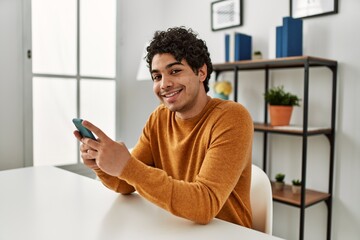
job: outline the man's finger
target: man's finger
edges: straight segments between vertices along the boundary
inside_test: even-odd
[[[86,120],[83,120],[82,125],[83,123],[83,126],[87,128],[91,131],[96,135],[97,135],[100,140],[102,141],[106,140],[105,141],[110,139],[104,132],[90,122]]]
[[[80,133],[78,132],[80,131],[75,130],[73,133],[76,138],[80,141],[81,141],[82,137]]]

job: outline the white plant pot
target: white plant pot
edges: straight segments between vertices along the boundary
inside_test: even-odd
[[[293,194],[299,194],[301,191],[301,186],[292,185],[292,190]]]
[[[285,183],[283,182],[275,182],[275,190],[283,190]]]

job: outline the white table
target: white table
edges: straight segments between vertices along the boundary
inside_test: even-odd
[[[216,219],[207,225],[198,225],[188,220],[177,217],[154,205],[137,194],[123,196],[109,190],[98,181],[53,167],[34,167],[0,171],[0,240],[70,240],[74,239],[79,240],[133,239],[137,240],[146,239],[218,239],[271,240],[280,239],[246,228]]]

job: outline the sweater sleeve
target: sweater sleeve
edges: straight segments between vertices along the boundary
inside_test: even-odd
[[[117,177],[111,176],[99,169],[95,170],[94,170],[97,176],[104,185],[108,188],[116,192],[123,194],[129,194],[135,191],[134,187],[129,184],[125,181],[120,179]]]
[[[162,169],[153,167],[145,164],[133,156],[125,167],[119,178],[123,179],[134,187],[143,196],[152,202],[176,215],[202,224],[206,224],[217,215],[229,198],[230,194],[236,194],[234,190],[246,168],[248,172],[251,165],[251,151],[253,131],[253,123],[249,114],[244,107],[225,110],[220,112],[221,117],[214,121],[213,125],[208,129],[211,134],[204,158],[201,161],[201,166],[199,172],[195,174],[193,181],[187,181],[175,179]],[[244,182],[249,185],[251,179],[248,179]],[[248,186],[243,189],[249,189]]]

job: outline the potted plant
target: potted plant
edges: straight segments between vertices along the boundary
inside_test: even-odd
[[[214,87],[215,96],[216,98],[220,98],[226,100],[230,99],[229,98],[229,96],[232,91],[232,86],[230,82],[226,81],[222,80],[224,81],[221,81],[215,82]]]
[[[285,178],[285,174],[281,173],[279,173],[275,175],[275,189],[278,190],[283,190],[285,184],[284,180]]]
[[[298,179],[293,179],[292,182],[292,192],[295,194],[297,194],[301,192],[301,181]]]
[[[283,85],[278,87],[274,87],[270,89],[266,92],[264,94],[265,99],[269,106],[270,118],[270,124],[273,126],[282,126],[289,125],[293,108],[293,106],[300,106],[300,98],[297,96],[289,92],[285,92]]]

